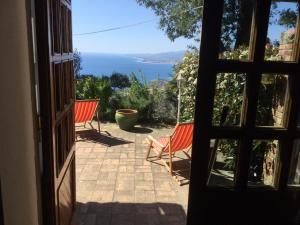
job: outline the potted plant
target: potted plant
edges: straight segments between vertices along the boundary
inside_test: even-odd
[[[115,119],[120,128],[120,129],[125,130],[129,130],[133,128],[137,121],[138,117],[138,112],[137,110],[129,109],[121,109],[117,110],[115,115]]]

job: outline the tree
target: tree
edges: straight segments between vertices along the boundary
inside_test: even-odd
[[[177,37],[193,38],[197,38],[200,32],[200,24],[202,17],[202,12],[203,0],[136,0],[139,4],[152,9],[160,19],[160,28],[165,31],[170,40],[174,41]]]
[[[74,62],[73,60],[74,72],[76,78],[79,78],[80,74],[80,72],[82,69],[81,65],[82,61],[81,54],[76,48],[73,54]]]
[[[145,7],[153,9],[156,15],[160,16],[160,28],[164,30],[169,38],[173,41],[179,37],[191,38],[198,39],[200,34],[202,15],[203,0],[136,0],[140,5],[144,5]],[[252,12],[249,9],[253,8],[254,0],[243,1],[245,0],[225,0],[224,15],[222,25],[222,48],[227,49],[234,44],[236,48],[249,42]]]
[[[110,80],[111,85],[113,88],[117,88],[122,89],[130,86],[130,82],[128,76],[120,73],[115,72],[111,75]]]
[[[183,37],[190,39],[199,39],[200,33],[202,14],[203,0],[136,0],[139,4],[152,9],[160,19],[160,28],[165,31],[170,40],[174,41],[176,38]],[[254,7],[254,0],[224,0],[224,8],[222,24],[221,45],[221,52],[232,48],[236,49],[240,46],[248,45],[250,36],[252,19],[252,10]],[[271,18],[279,18],[271,22],[289,27],[295,27],[297,14],[294,9],[282,10],[277,10],[277,3],[272,3],[271,14]]]
[[[281,25],[285,26],[287,28],[295,28],[296,26],[297,17],[297,13],[296,10],[289,9],[285,9],[280,12],[279,11],[280,18],[279,16],[278,24]]]

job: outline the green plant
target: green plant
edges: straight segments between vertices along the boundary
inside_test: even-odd
[[[181,87],[182,92],[181,99],[181,107],[180,112],[181,110],[181,116],[180,121],[189,121],[193,120],[194,114],[194,107],[196,91],[196,87],[198,70],[199,56],[198,49],[190,49],[190,50],[186,52],[182,62],[175,66],[175,77],[181,75],[184,81],[182,82]]]
[[[74,73],[76,78],[78,78],[80,76],[80,72],[82,69],[81,63],[82,63],[81,53],[76,49],[75,48],[73,55],[74,61],[73,59]]]
[[[229,113],[226,120],[225,125],[236,126],[240,124],[241,110],[245,88],[246,74],[238,73],[219,73],[216,78],[216,84],[213,113],[213,125],[219,125],[221,111],[224,106],[229,106]],[[286,78],[282,75],[271,74],[262,76],[262,82],[259,92],[259,98],[257,110],[257,124],[270,125],[274,126],[273,112],[283,100],[282,98],[284,89],[284,85],[286,85]],[[193,119],[194,115],[194,108],[196,88],[198,63],[199,57],[197,49],[192,49],[187,51],[183,60],[176,68],[175,71],[176,76],[180,75],[186,80],[183,84],[181,118],[182,121],[188,121]],[[236,156],[237,142],[232,140],[221,141],[220,140],[219,148],[226,158],[225,163],[226,167],[234,170],[235,166]],[[254,173],[261,173],[263,164],[260,157],[265,155],[269,148],[264,141],[263,142],[255,143],[254,149],[255,153],[251,161],[250,168],[250,172],[253,176],[249,178],[254,177]],[[235,50],[223,52],[220,56],[220,58],[227,59],[234,59],[243,60],[248,59],[248,49],[245,47],[241,47]],[[279,59],[277,47],[273,47],[266,52],[266,59],[269,60]]]
[[[148,87],[143,75],[141,75],[141,81],[139,80],[138,79],[134,73],[133,72],[130,76],[130,87],[126,89],[118,91],[118,97],[114,98],[120,100],[118,104],[120,108],[136,109],[139,113],[139,121],[149,121],[151,117],[152,110],[152,97],[149,93]]]
[[[112,89],[109,81],[106,80],[101,78],[102,77],[97,77],[89,75],[90,76],[81,76],[80,78],[80,82],[77,84],[76,89],[76,98],[79,99],[100,99],[100,112],[104,115],[102,116],[106,117],[106,114],[109,107],[109,98],[112,94]]]
[[[130,82],[128,76],[120,73],[114,72],[110,77],[109,79],[112,87],[115,88],[122,89],[126,88],[130,86]]]
[[[161,123],[173,123],[176,121],[177,99],[176,95],[177,89],[176,81],[174,79],[168,82],[167,81],[163,82],[159,80],[152,82],[151,86],[150,87],[152,96],[152,100],[153,112],[152,117],[153,121]]]

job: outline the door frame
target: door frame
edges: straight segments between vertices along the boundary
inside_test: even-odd
[[[73,53],[63,53],[66,51],[61,50],[61,54],[56,54],[53,49],[53,36],[52,38],[53,28],[51,22],[51,15],[52,6],[49,0],[35,0],[36,41],[37,52],[39,88],[40,110],[40,121],[42,146],[41,165],[42,165],[41,182],[42,211],[43,219],[43,225],[51,225],[60,224],[60,220],[65,218],[60,218],[59,200],[57,191],[62,185],[63,181],[60,183],[56,181],[63,180],[67,173],[74,181],[71,186],[71,190],[73,194],[72,198],[74,202],[76,201],[75,196],[76,191],[75,180],[75,168],[73,168],[75,164],[70,165],[75,159],[75,145],[71,148],[69,153],[67,152],[62,153],[65,161],[62,167],[60,169],[57,161],[59,156],[57,156],[57,142],[55,134],[56,119],[58,122],[69,108],[66,104],[58,116],[52,112],[56,107],[55,85],[53,82],[55,72],[53,66],[56,62],[61,64],[60,70],[61,73],[65,73],[66,68],[62,65],[73,58]],[[65,8],[69,8],[70,1],[66,0],[60,0],[58,4],[64,4]],[[72,47],[68,42],[67,47],[69,52]],[[70,105],[74,107],[75,98],[70,104]],[[69,42],[71,40],[66,37],[64,41]],[[74,80],[67,80],[70,82],[74,85]],[[75,210],[75,205],[73,205],[73,214]],[[73,73],[71,68],[68,73]],[[75,129],[73,135],[75,138]],[[67,145],[69,143],[63,142]],[[66,29],[64,27],[60,29]],[[68,91],[73,91],[69,89]]]
[[[225,60],[219,59],[219,46],[221,34],[221,28],[224,0],[205,0],[204,4],[202,26],[199,67],[195,111],[195,126],[193,142],[193,153],[191,171],[188,214],[188,225],[243,224],[259,225],[271,223],[265,216],[273,217],[272,224],[288,224],[287,219],[298,214],[299,206],[295,203],[300,201],[300,189],[287,186],[291,158],[293,146],[293,140],[300,137],[300,132],[296,127],[297,111],[300,101],[299,93],[297,93],[297,86],[300,82],[299,39],[300,35],[299,22],[299,15],[297,21],[297,30],[295,40],[295,46],[293,58],[296,62],[264,61],[264,53],[270,12],[271,0],[257,1],[253,13],[249,51],[250,61]],[[255,126],[255,121],[260,79],[262,73],[280,73],[289,75],[289,87],[286,102],[288,106],[286,113],[284,128],[260,127]],[[212,125],[212,121],[216,80],[217,73],[246,73],[246,86],[240,127],[217,127]],[[247,187],[251,148],[254,139],[278,139],[282,141],[280,154],[281,158],[278,183],[273,191],[266,187],[258,188],[251,188]],[[239,155],[235,173],[234,187],[208,187],[207,182],[209,173],[208,168],[211,139],[232,139],[239,140]],[[258,199],[262,202],[268,203],[269,209],[263,204],[257,204]],[[287,207],[281,212],[281,204]],[[256,202],[256,209],[251,208]]]
[[[52,148],[52,141],[54,137],[52,135],[51,94],[49,87],[51,86],[50,75],[52,70],[50,65],[51,55],[49,45],[50,33],[48,28],[49,26],[49,21],[48,16],[50,10],[46,0],[41,0],[39,1],[35,1],[36,27],[36,38],[38,65],[39,80],[40,108],[41,117],[40,120],[40,126],[42,129],[41,135],[42,145],[42,159],[41,166],[42,164],[41,185],[42,205],[43,225],[52,225],[56,224],[55,217],[56,212],[53,206],[55,203],[55,195],[53,187],[55,185],[53,180],[54,174]]]

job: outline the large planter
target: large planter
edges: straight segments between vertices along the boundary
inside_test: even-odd
[[[133,128],[137,121],[138,117],[138,112],[137,110],[129,109],[121,109],[117,110],[115,115],[115,119],[120,128],[120,129],[125,130],[129,130]]]

